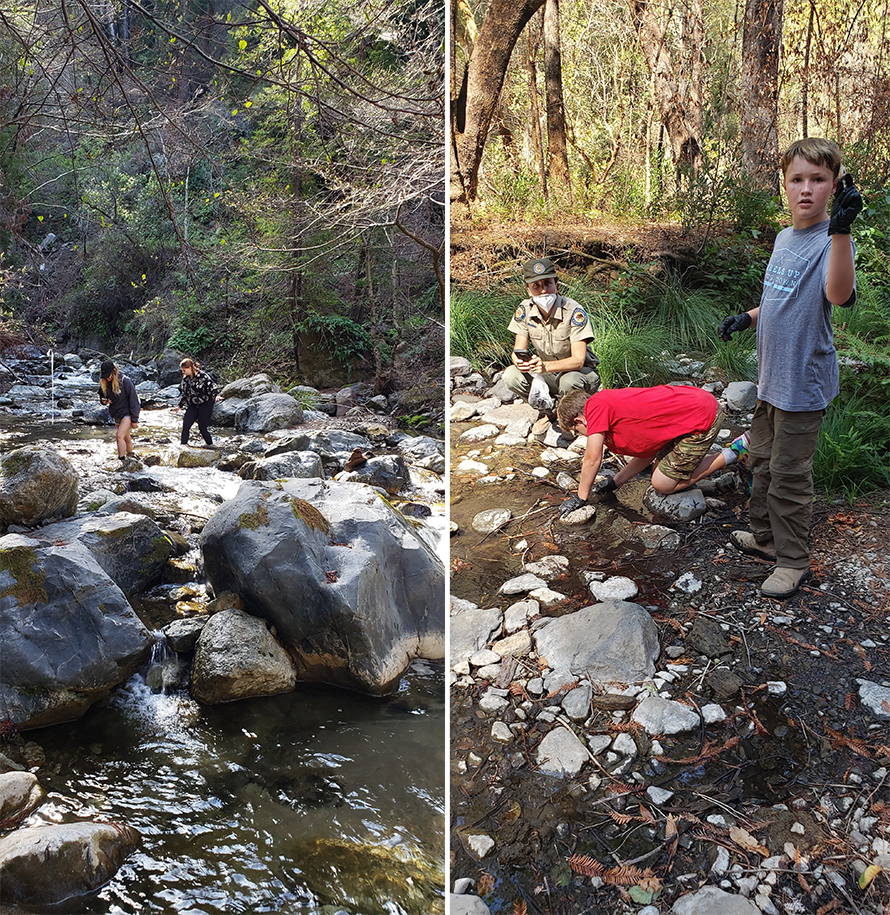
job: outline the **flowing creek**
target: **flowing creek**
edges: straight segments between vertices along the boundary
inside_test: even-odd
[[[37,774],[50,799],[29,822],[93,818],[127,823],[141,832],[143,845],[95,898],[68,911],[96,913],[191,913],[272,912],[307,913],[421,913],[440,910],[444,880],[445,701],[443,664],[415,661],[402,677],[395,694],[381,698],[304,684],[289,694],[204,707],[193,700],[177,675],[160,674],[165,690],[153,693],[151,667],[162,668],[170,662],[160,641],[151,664],[77,721],[23,733],[41,747],[47,759]],[[50,443],[75,464],[83,480],[93,472],[107,474],[114,461],[113,428],[73,424],[68,418],[3,414],[3,450],[39,442]],[[153,468],[151,473],[177,482],[176,501],[195,533],[220,497],[233,495],[241,481],[235,474],[209,469]],[[137,451],[160,449],[177,439],[181,419],[166,410],[146,410],[135,440]],[[176,616],[177,585],[161,585],[131,601],[147,626],[155,632]],[[429,541],[443,551],[444,511],[424,521]],[[419,501],[436,501],[420,484],[411,494]],[[231,430],[213,428],[215,438],[224,445]]]

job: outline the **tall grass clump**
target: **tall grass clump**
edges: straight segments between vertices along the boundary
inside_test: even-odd
[[[851,504],[863,493],[890,486],[890,415],[873,398],[857,390],[850,394],[842,393],[828,409],[820,431],[813,471],[816,486],[826,492],[842,492]]]
[[[507,328],[517,307],[523,296],[508,286],[489,290],[467,289],[452,293],[450,304],[450,354],[467,358],[475,370],[490,373],[510,364],[513,339]]]

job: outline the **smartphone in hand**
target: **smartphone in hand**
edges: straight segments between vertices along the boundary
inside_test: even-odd
[[[529,350],[514,350],[513,352],[516,357],[519,361],[526,362],[531,359],[531,354]]]

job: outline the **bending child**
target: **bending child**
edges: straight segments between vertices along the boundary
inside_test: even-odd
[[[557,411],[560,428],[568,435],[587,435],[587,441],[577,493],[559,505],[559,515],[563,517],[585,504],[591,496],[612,492],[655,461],[650,484],[659,493],[670,494],[686,488],[737,460],[746,453],[747,436],[743,435],[718,452],[708,453],[724,421],[724,412],[713,395],[696,387],[663,385],[650,388],[630,388],[602,390],[589,397],[583,392],[571,392],[560,401]],[[630,456],[631,460],[615,475],[595,482],[606,446],[614,453]]]

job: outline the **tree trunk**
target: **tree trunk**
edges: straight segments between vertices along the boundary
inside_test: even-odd
[[[740,126],[743,155],[743,169],[756,188],[775,193],[779,193],[777,120],[778,112],[778,76],[783,20],[783,0],[746,0],[743,31],[742,64],[740,87]]]
[[[802,137],[808,137],[809,76],[810,72],[810,58],[813,33],[815,6],[811,0],[805,46],[803,71],[801,77],[802,84],[801,91],[801,113]]]
[[[674,165],[687,164],[694,172],[699,169],[701,162],[700,134],[696,132],[694,125],[699,117],[689,115],[689,101],[680,90],[674,63],[666,43],[666,37],[651,7],[649,0],[629,0],[633,23],[651,75],[653,89],[661,120],[667,134]]]
[[[462,85],[452,108],[452,154],[459,186],[452,189],[452,199],[471,207],[478,195],[479,168],[488,133],[515,43],[531,17],[543,4],[545,0],[492,0],[469,61]]]
[[[571,191],[567,151],[567,137],[562,77],[559,16],[559,0],[546,0],[544,10],[544,54],[548,145],[547,172],[551,190],[558,187],[565,193],[568,203],[571,204]]]
[[[536,62],[537,52],[541,37],[542,25],[536,17],[529,24],[527,35],[527,58],[529,94],[529,102],[532,144],[536,172],[538,176],[543,196],[546,202],[548,194],[547,176],[545,167],[537,86],[537,66]]]

